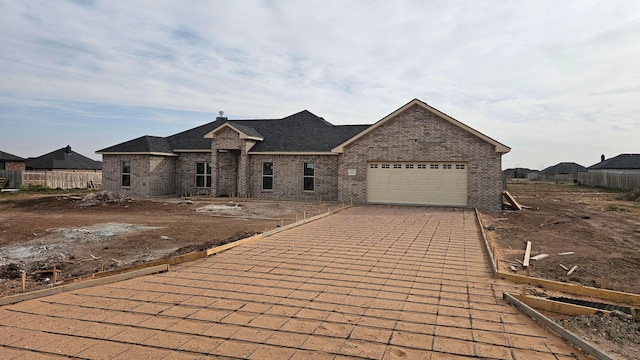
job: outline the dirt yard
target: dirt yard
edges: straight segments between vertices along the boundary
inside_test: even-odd
[[[531,255],[546,254],[550,256],[538,261],[531,260],[531,276],[601,288],[602,283],[608,289],[640,294],[640,192],[626,193],[585,187],[569,183],[513,182],[508,185],[509,192],[526,208],[521,211],[507,210],[481,213],[481,218],[489,241],[495,245],[496,259],[500,272],[510,272],[510,263],[516,265],[518,274],[527,275],[519,263],[523,258],[527,240],[533,242]],[[640,359],[640,321],[623,317],[596,315],[569,318],[556,315],[552,316],[561,323],[566,318],[572,331],[603,350],[621,359]],[[567,270],[575,266],[575,270],[569,276]],[[530,289],[534,294],[541,289]]]
[[[325,212],[331,207],[336,208],[337,204],[329,204],[286,202],[261,202],[257,201],[237,202],[221,199],[202,198],[186,200],[179,198],[131,199],[110,193],[70,194],[62,195],[10,194],[2,193],[0,197],[0,296],[21,292],[21,273],[25,270],[28,276],[27,290],[33,290],[51,285],[52,275],[50,271],[54,266],[61,270],[56,281],[100,271],[101,266],[105,270],[133,265],[148,261],[211,248],[308,217]]]
[[[501,271],[509,272],[509,261],[515,263],[522,259],[527,241],[532,241],[532,255],[549,254],[547,258],[537,261],[531,260],[531,276],[595,287],[600,287],[603,278],[607,289],[640,294],[640,193],[631,194],[585,187],[568,183],[522,183],[509,183],[509,192],[526,208],[521,211],[499,211],[482,213],[487,235],[497,246],[498,264]],[[577,266],[576,270],[570,275],[559,264],[569,268]],[[519,266],[518,274],[527,274]],[[575,254],[562,255],[571,252]]]

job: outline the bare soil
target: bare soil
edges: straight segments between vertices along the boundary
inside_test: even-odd
[[[509,192],[525,207],[522,211],[510,210],[483,212],[481,217],[488,239],[493,246],[498,267],[501,272],[511,272],[510,266],[515,264],[518,274],[526,275],[527,271],[521,267],[527,241],[533,242],[531,255],[548,254],[544,259],[531,261],[530,270],[531,276],[575,284],[640,294],[640,192],[626,193],[604,189],[586,187],[570,183],[532,182],[523,181],[508,183]],[[603,350],[615,355],[622,359],[640,359],[640,324],[632,319],[625,320],[614,316],[593,315],[572,318],[568,318],[570,329]],[[546,290],[532,288],[528,290],[538,296],[546,296]],[[575,270],[569,276],[567,270],[575,266]],[[560,321],[564,319],[555,315]]]
[[[57,281],[105,270],[133,265],[154,260],[207,249],[291,223],[303,218],[325,212],[331,207],[336,208],[336,204],[318,203],[247,201],[231,201],[227,199],[199,198],[185,199],[173,197],[146,199],[131,199],[112,193],[102,193],[49,195],[20,193],[0,195],[0,296],[22,292],[21,285],[21,274],[24,270],[28,276],[27,291],[51,286],[53,266],[62,271],[57,275]]]

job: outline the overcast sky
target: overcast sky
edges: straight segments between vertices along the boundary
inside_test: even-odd
[[[598,162],[601,154],[612,157],[621,153],[640,153],[640,1],[541,1],[454,1],[297,0],[171,1],[150,0],[112,1],[58,1],[0,0],[0,150],[22,157],[39,156],[70,144],[75,152],[100,160],[97,150],[144,135],[167,136],[214,120],[221,109],[230,119],[280,118],[306,109],[335,124],[373,124],[415,97],[513,149],[503,157],[503,169],[517,166],[539,169],[562,162],[576,162],[587,167]]]

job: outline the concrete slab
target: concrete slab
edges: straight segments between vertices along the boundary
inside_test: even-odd
[[[259,359],[406,359],[489,358],[498,359],[589,358],[504,302],[491,279],[473,211],[437,208],[369,206],[352,208],[334,215],[245,244],[212,257],[172,267],[170,272],[148,276],[4,306],[0,308],[0,352],[12,358],[43,358],[65,356],[93,359],[151,358],[156,359],[242,358]]]

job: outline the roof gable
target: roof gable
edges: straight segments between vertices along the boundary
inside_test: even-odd
[[[510,148],[503,144],[489,137],[470,127],[417,99],[414,99],[403,106],[380,120],[355,136],[349,139],[332,149],[332,151],[340,153],[344,152],[344,148],[394,118],[401,113],[413,106],[419,106],[444,120],[461,129],[494,146],[496,152],[504,154],[509,152]]]
[[[228,128],[234,131],[239,135],[240,139],[246,139],[259,141],[263,141],[264,137],[256,130],[254,128],[237,123],[233,122],[227,121],[206,134],[203,136],[208,139],[213,139],[215,135],[224,129]]]
[[[600,162],[589,167],[588,169],[640,169],[640,154],[621,154],[614,157]]]

